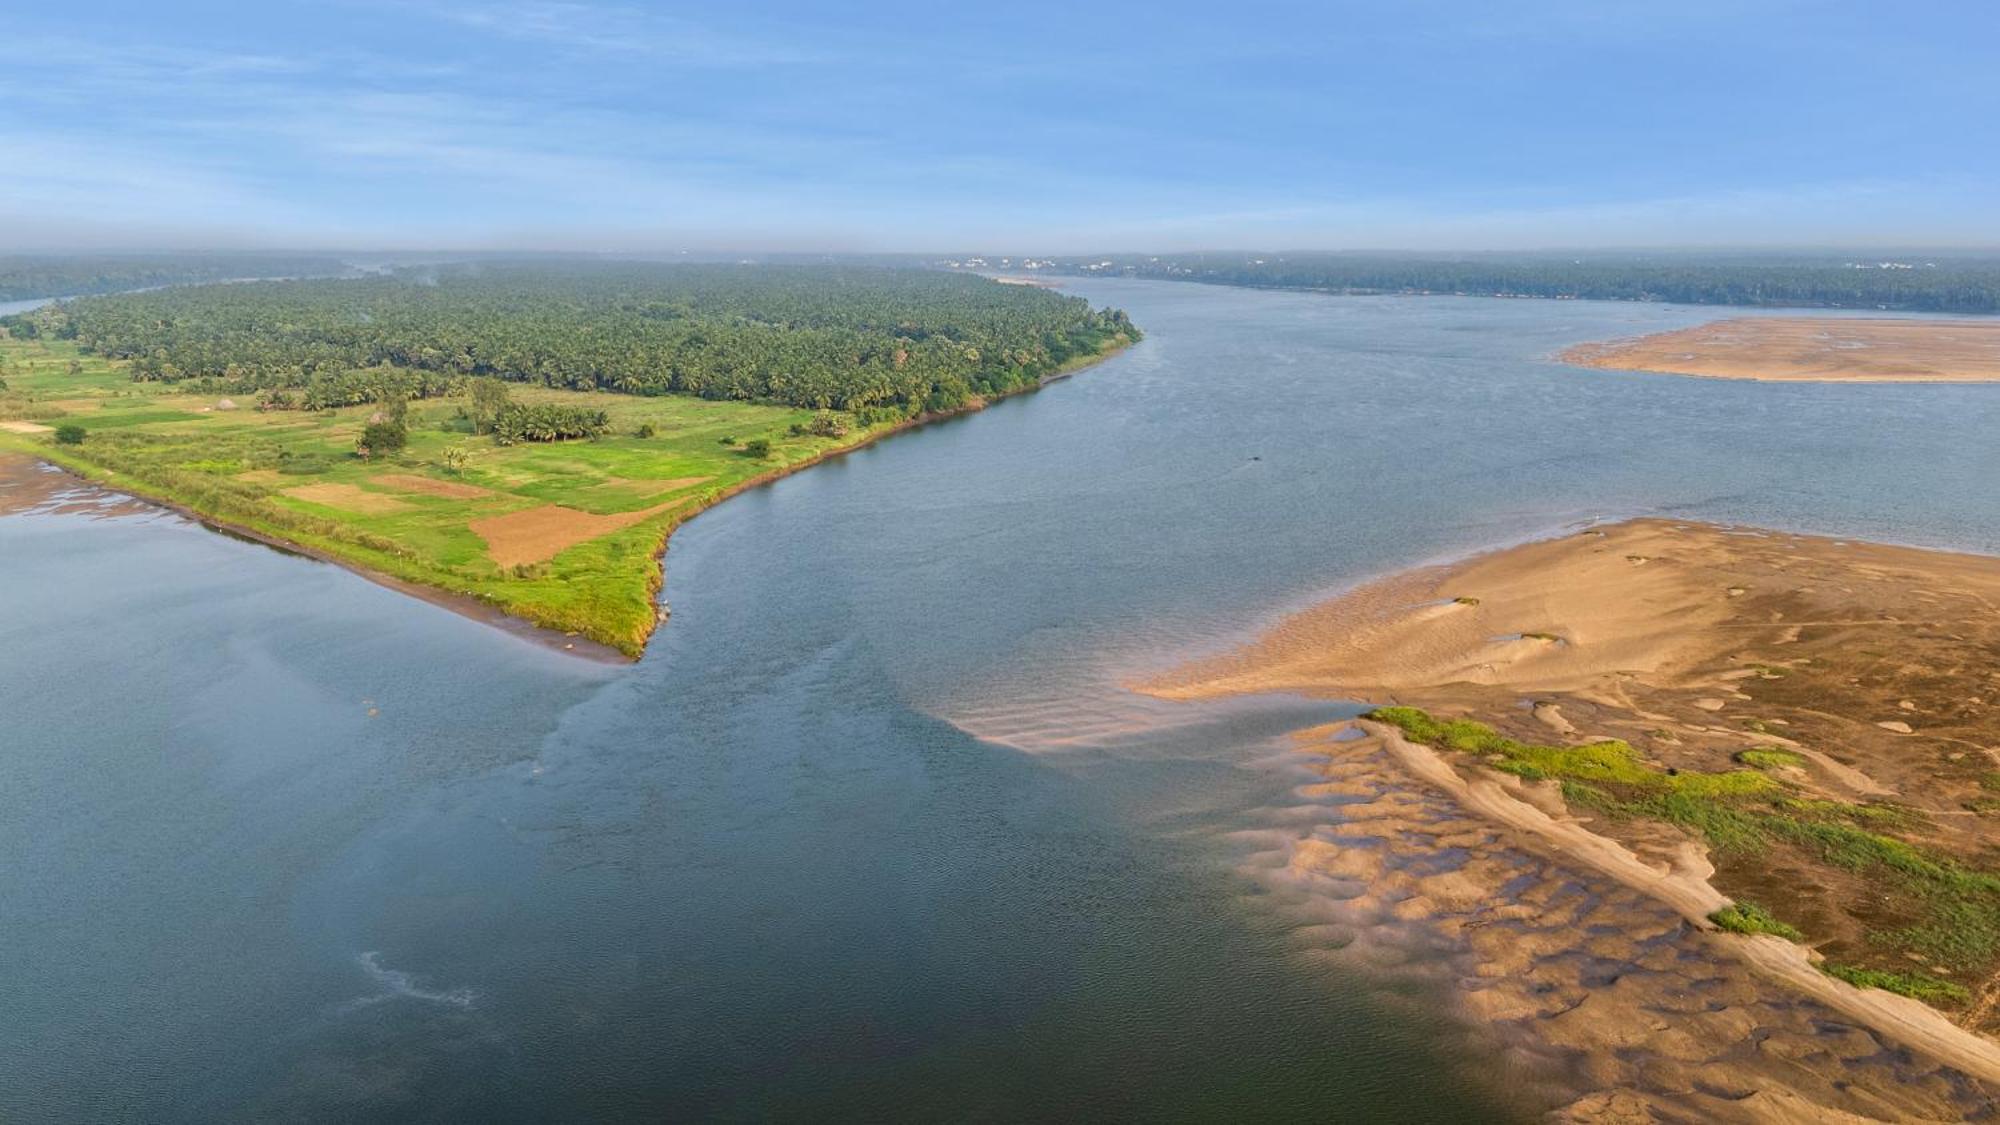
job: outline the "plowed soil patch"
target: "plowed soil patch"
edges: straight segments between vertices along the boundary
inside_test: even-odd
[[[502,568],[548,561],[567,548],[633,525],[676,506],[674,501],[631,512],[599,515],[557,505],[548,505],[469,521],[467,526],[487,542],[489,556]]]
[[[479,499],[498,495],[491,490],[465,483],[445,481],[411,474],[385,474],[370,478],[372,483],[405,491],[452,499]]]
[[[411,505],[393,496],[366,491],[354,485],[342,483],[318,483],[285,490],[284,495],[314,503],[363,514],[384,514],[408,509]]]
[[[640,497],[653,497],[704,483],[714,478],[707,476],[657,480],[610,477],[596,487],[608,491],[617,491]]]

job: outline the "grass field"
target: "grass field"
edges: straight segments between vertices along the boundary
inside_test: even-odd
[[[367,570],[482,602],[542,627],[580,635],[636,657],[654,626],[662,543],[676,525],[735,491],[898,429],[887,423],[833,437],[792,432],[813,418],[812,410],[671,396],[643,397],[510,385],[514,401],[570,403],[609,413],[611,430],[598,439],[503,446],[471,432],[463,396],[416,401],[408,407],[409,446],[393,457],[357,458],[357,437],[378,406],[261,412],[250,402],[179,393],[167,384],[132,382],[120,364],[83,354],[64,341],[1,339],[0,448],[30,453],[115,488],[163,501]],[[71,424],[85,429],[81,444],[57,444],[54,430]],[[770,443],[763,457],[750,448],[758,440]]]

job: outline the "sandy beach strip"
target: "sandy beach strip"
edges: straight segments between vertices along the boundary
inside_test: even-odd
[[[1592,368],[1657,372],[1714,378],[1782,382],[2000,382],[2000,320],[1943,320],[1812,317],[1732,318],[1632,339],[1576,345],[1557,356],[1561,362]]]

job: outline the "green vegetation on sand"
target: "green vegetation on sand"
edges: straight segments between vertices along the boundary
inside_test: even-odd
[[[1837,964],[1824,964],[1821,969],[1828,975],[1862,988],[1878,988],[1904,995],[1941,1007],[1959,1006],[1969,1002],[1972,994],[1963,986],[1919,973],[1908,973],[1859,968]]]
[[[1736,760],[1745,765],[1761,769],[1792,768],[1802,767],[1805,763],[1804,757],[1794,752],[1774,747],[1760,747],[1741,751],[1736,756]]]
[[[1613,818],[1642,818],[1670,823],[1703,836],[1717,856],[1723,890],[1734,880],[1768,889],[1784,883],[1772,873],[1801,865],[1816,867],[1827,884],[1855,884],[1857,901],[1843,905],[1864,936],[1851,958],[1875,964],[1829,971],[1846,979],[1940,1003],[1956,1002],[1966,990],[1945,980],[1905,974],[1895,963],[1917,958],[1937,972],[1982,977],[2000,964],[2000,876],[1923,842],[1900,838],[1931,827],[1927,818],[1915,810],[1889,804],[1858,804],[1809,796],[1776,775],[1754,767],[1713,772],[1653,766],[1622,740],[1559,747],[1522,742],[1474,720],[1436,718],[1416,707],[1382,707],[1363,717],[1398,728],[1416,742],[1481,757],[1488,767],[1533,780],[1555,780],[1569,804]],[[1721,928],[1820,941],[1805,918],[1781,919],[1764,907],[1741,901],[1711,918]],[[1802,762],[1804,757],[1782,751],[1768,751]],[[1748,763],[1755,750],[1737,755]]]
[[[1803,934],[1797,928],[1778,919],[1761,906],[1747,902],[1737,902],[1709,915],[1709,920],[1723,930],[1747,934],[1770,934],[1794,941],[1803,941]]]

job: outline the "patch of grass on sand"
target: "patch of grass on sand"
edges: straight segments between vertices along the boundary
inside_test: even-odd
[[[1759,747],[1742,751],[1735,755],[1735,760],[1744,765],[1762,769],[1787,768],[1802,768],[1806,760],[1802,755],[1774,747]]]
[[[1770,934],[1794,941],[1803,941],[1803,935],[1798,929],[1778,919],[1763,907],[1751,902],[1737,902],[1709,915],[1709,920],[1722,929],[1732,932],[1747,934]]]
[[[1415,707],[1384,707],[1363,717],[1394,726],[1417,742],[1481,757],[1492,768],[1530,779],[1555,779],[1572,807],[1589,809],[1613,818],[1646,818],[1665,821],[1697,833],[1735,865],[1757,868],[1773,848],[1783,848],[1795,859],[1861,875],[1880,888],[1880,900],[1867,908],[1867,942],[1887,955],[1913,953],[1953,971],[1984,972],[2000,959],[2000,876],[1888,833],[1926,826],[1927,818],[1914,810],[1886,804],[1859,804],[1809,797],[1756,768],[1715,773],[1661,768],[1646,763],[1627,743],[1614,740],[1571,746],[1535,745],[1507,737],[1486,724],[1464,719],[1438,719]],[[1962,994],[1957,985],[1873,969],[1853,969],[1909,985],[1892,989],[1924,999]],[[1745,903],[1730,920],[1714,919],[1726,928],[1764,924]]]
[[[1922,974],[1894,972],[1836,964],[1825,964],[1820,967],[1826,974],[1858,987],[1881,989],[1917,999],[1933,1005],[1946,1007],[1963,1005],[1971,1000],[1970,992],[1963,986]]]
[[[1880,803],[1858,804],[1811,798],[1788,798],[1778,803],[1781,810],[1814,819],[1844,821],[1865,827],[1900,828],[1917,827],[1926,822],[1924,816],[1914,810],[1900,806]]]
[[[1485,724],[1469,720],[1440,720],[1415,707],[1384,707],[1368,712],[1367,718],[1399,727],[1415,741],[1488,757],[1493,768],[1531,780],[1552,779],[1590,784],[1612,784],[1665,795],[1677,795],[1700,799],[1713,799],[1774,792],[1780,788],[1774,780],[1754,770],[1734,770],[1720,773],[1668,770],[1647,765],[1629,744],[1617,739],[1572,746],[1528,744],[1505,736]]]

